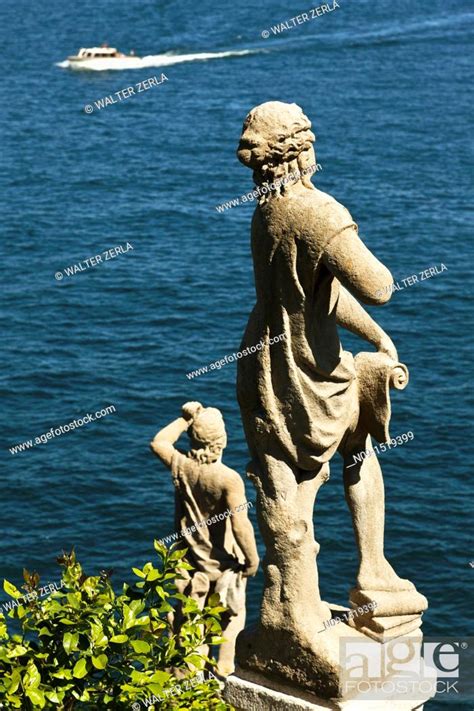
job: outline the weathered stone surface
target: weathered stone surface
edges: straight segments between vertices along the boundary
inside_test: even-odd
[[[422,623],[421,616],[417,616],[414,620],[407,621],[394,627],[381,631],[377,629],[370,623],[366,624],[358,624],[356,620],[354,627],[377,642],[384,643],[390,640],[410,634],[419,628]]]
[[[399,711],[422,711],[424,702],[415,701],[390,699],[386,701],[374,700],[359,700],[355,699],[347,701],[326,700],[304,692],[297,692],[293,689],[282,684],[274,684],[270,686],[268,681],[261,676],[237,672],[237,674],[229,676],[226,681],[224,697],[237,711]]]
[[[375,631],[383,632],[399,626],[399,625],[419,619],[420,615],[416,614],[411,615],[402,615],[386,617],[372,617],[366,616],[358,618],[365,624],[370,621],[371,625]]]
[[[238,362],[238,397],[251,459],[248,472],[257,490],[258,520],[266,548],[264,590],[259,624],[238,636],[237,651],[239,666],[329,699],[340,695],[339,637],[348,630],[342,623],[317,634],[332,614],[320,597],[316,561],[319,546],[314,537],[313,514],[317,491],[329,479],[329,463],[337,450],[343,456],[345,493],[352,517],[359,560],[356,586],[359,591],[380,591],[396,597],[402,590],[416,593],[413,583],[398,576],[384,555],[384,485],[376,454],[357,462],[354,455],[372,448],[371,439],[386,439],[391,413],[389,387],[404,388],[408,381],[408,369],[400,362],[392,340],[361,305],[381,305],[391,297],[391,272],[366,247],[348,210],[332,197],[314,187],[310,179],[311,166],[316,165],[311,124],[297,105],[271,101],[253,109],[245,121],[238,152],[240,161],[253,170],[253,176],[262,193],[252,221],[252,249],[257,298],[240,349],[262,342],[259,352]],[[354,355],[341,348],[338,328],[346,329],[366,340],[376,351]],[[284,334],[276,344],[271,339]]]
[[[371,616],[375,617],[420,614],[428,608],[428,602],[426,598],[415,590],[391,592],[376,590],[366,590],[352,589],[350,592],[350,601],[354,608],[372,601],[378,603]]]

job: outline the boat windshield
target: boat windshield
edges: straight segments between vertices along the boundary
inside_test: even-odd
[[[113,48],[81,48],[77,56],[80,58],[101,58],[114,57],[118,55],[117,49]]]

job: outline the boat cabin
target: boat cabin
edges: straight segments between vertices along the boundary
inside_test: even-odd
[[[108,47],[95,47],[91,48],[81,48],[77,54],[77,58],[82,59],[107,58],[119,56],[119,53],[116,48]]]

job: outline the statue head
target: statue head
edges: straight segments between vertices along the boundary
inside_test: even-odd
[[[290,174],[300,173],[316,162],[313,144],[316,138],[311,130],[311,123],[298,105],[272,101],[261,104],[250,111],[245,120],[237,154],[240,161],[245,165],[253,169],[255,182],[259,185],[265,182],[269,183],[283,179]],[[303,175],[300,180],[308,187],[312,187],[309,176]],[[285,186],[279,191],[284,192]]]
[[[227,443],[227,438],[224,421],[221,412],[215,408],[209,407],[198,410],[194,417],[191,425],[189,429],[189,434],[191,441],[191,447],[190,456],[202,464],[211,464],[219,459]]]

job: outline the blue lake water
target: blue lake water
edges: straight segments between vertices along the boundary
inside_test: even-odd
[[[381,457],[386,487],[386,551],[400,575],[411,578],[431,603],[424,619],[424,634],[466,638],[471,629],[474,548],[469,526],[472,522],[472,430],[467,423],[472,405],[472,229],[467,217],[470,182],[469,52],[474,16],[472,2],[339,0],[340,8],[275,35],[271,28],[309,8],[285,1],[182,4],[155,0],[50,2],[20,1],[0,4],[3,35],[0,182],[2,200],[3,254],[2,480],[1,576],[19,583],[22,567],[38,569],[45,584],[59,580],[54,556],[73,545],[88,573],[112,566],[116,582],[131,578],[130,568],[153,555],[153,539],[174,531],[171,476],[149,451],[148,444],[156,430],[177,416],[184,401],[195,400],[223,409],[230,437],[225,462],[244,475],[248,457],[235,395],[235,363],[189,381],[185,374],[236,350],[255,298],[249,240],[252,203],[218,213],[214,206],[251,190],[251,173],[236,160],[235,151],[244,117],[253,106],[271,99],[298,103],[313,122],[319,171],[313,181],[349,208],[367,245],[391,270],[397,282],[435,266],[448,270],[395,292],[389,305],[370,310],[392,337],[412,376],[407,390],[393,394],[392,434],[414,431],[414,440]],[[333,461],[330,480],[319,494],[315,520],[323,598],[344,604],[356,572],[355,544],[343,494],[340,461]],[[141,56],[154,55],[153,66],[135,70],[75,73],[56,65],[79,48],[105,42]],[[13,456],[8,448],[111,404],[117,412]],[[94,102],[164,71],[168,81],[99,109]],[[128,242],[133,248],[68,277],[65,268]],[[260,572],[248,590],[249,620],[256,619],[262,582]],[[363,343],[342,333],[344,348],[364,350]],[[212,56],[200,61],[180,61],[201,52]],[[431,711],[447,705],[436,699],[425,706]]]

